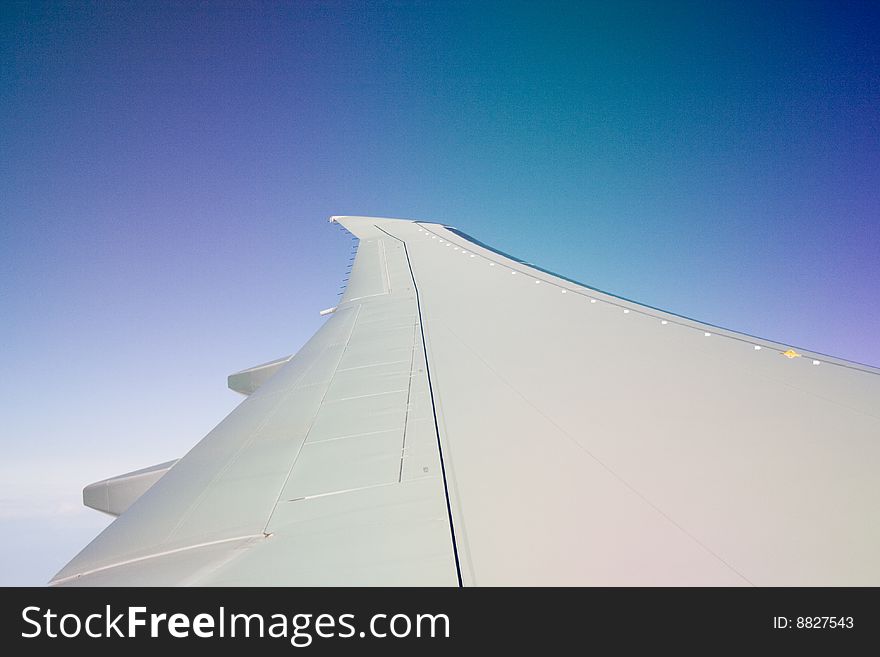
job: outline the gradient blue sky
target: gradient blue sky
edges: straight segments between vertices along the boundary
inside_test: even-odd
[[[736,330],[880,366],[880,16],[877,3],[473,3],[3,3],[0,8],[0,364],[3,457],[0,464],[0,584],[42,584],[108,521],[80,505],[80,488],[90,481],[179,456],[213,427],[241,398],[224,388],[227,373],[295,351],[322,323],[317,311],[335,303],[351,242],[325,221],[330,214],[369,214],[441,221],[529,261],[614,293]]]

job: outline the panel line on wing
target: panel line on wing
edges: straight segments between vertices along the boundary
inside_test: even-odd
[[[237,536],[211,541],[188,545],[178,548],[153,553],[139,557],[123,560],[80,572],[74,575],[52,580],[49,586],[54,586],[75,580],[85,576],[124,566],[151,560],[188,551],[229,543],[250,541],[266,538],[266,533],[261,534]]]
[[[409,384],[407,389],[406,408],[406,413],[404,419],[401,448],[400,465],[398,476],[398,483],[402,482],[404,463],[406,451],[406,442],[407,430],[410,413],[410,405],[412,394],[413,371],[415,362],[416,338],[416,334],[417,324],[413,324],[412,351],[410,363],[410,373]]]
[[[375,224],[375,228],[401,243],[403,247],[410,275],[415,293],[419,320],[419,326],[425,359],[425,365],[435,431],[437,438],[437,444],[439,453],[450,532],[456,567],[456,573],[459,587],[463,587],[460,558],[456,539],[446,471],[441,442],[432,382],[425,339],[424,326],[418,285],[415,278],[406,242],[392,235]]]
[[[332,377],[312,418],[309,428],[292,461],[268,517],[265,522],[263,532],[267,531],[273,516],[283,495],[283,492],[289,480],[295,465],[308,439],[309,434],[314,426],[315,420],[319,414],[331,385],[339,369],[335,369]],[[354,319],[347,339],[345,347],[340,354],[337,362],[337,366],[341,362],[353,334],[357,325],[357,320],[362,306],[357,306]]]

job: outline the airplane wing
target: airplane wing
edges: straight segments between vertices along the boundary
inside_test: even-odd
[[[348,288],[324,325],[297,354],[230,376],[230,386],[248,397],[182,459],[87,487],[89,505],[119,517],[53,578],[53,585],[880,585],[880,370],[718,328],[592,289],[498,252],[458,231],[440,224],[367,217],[332,217],[359,240]]]

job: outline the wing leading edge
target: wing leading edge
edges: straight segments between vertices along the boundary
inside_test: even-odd
[[[878,370],[714,327],[609,295],[522,263],[439,224],[366,217],[333,217],[360,240],[349,283],[337,309],[297,355],[238,377],[249,397],[142,495],[55,577],[53,584],[243,584],[626,585],[876,585],[880,583],[877,467],[880,463],[880,378]]]

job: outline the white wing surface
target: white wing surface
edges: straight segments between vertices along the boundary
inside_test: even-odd
[[[55,585],[880,585],[880,371],[700,323],[597,291],[518,261],[439,224],[364,217],[333,217],[360,241],[350,280],[338,307],[300,353],[230,376],[230,387],[250,396],[178,462],[118,478],[121,503],[112,502],[117,478],[101,482],[99,508],[112,507],[120,516],[55,577]]]

